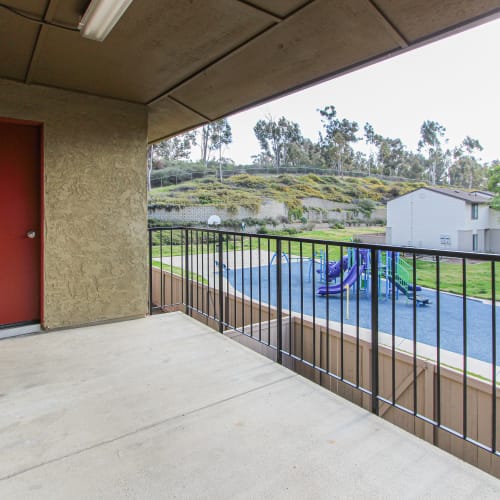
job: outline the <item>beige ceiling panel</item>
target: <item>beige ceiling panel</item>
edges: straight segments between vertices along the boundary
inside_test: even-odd
[[[397,45],[394,39],[386,29],[381,29],[381,17],[374,15],[372,8],[367,10],[365,0],[318,0],[262,36],[244,50],[220,62],[172,93],[175,98],[213,119],[235,110],[345,69],[395,49]]]
[[[148,138],[148,142],[154,142],[168,136],[174,135],[181,131],[193,128],[206,122],[203,118],[181,105],[166,97],[157,101],[153,104],[149,106],[148,121],[149,119]]]
[[[39,29],[39,25],[33,23],[25,20],[1,7],[0,10],[0,75],[4,77],[19,80],[24,80],[34,47]],[[47,2],[36,0],[20,0],[16,1],[2,1],[2,3],[15,8],[39,18],[43,16]]]
[[[81,18],[82,14],[86,9],[89,3],[89,0],[51,0],[51,5],[54,9],[55,13],[51,20],[71,26],[77,26]]]
[[[233,0],[193,0],[188,2],[176,0],[135,0],[105,41],[101,43],[82,38],[79,34],[50,30],[40,43],[40,55],[33,65],[32,82],[41,84],[74,89],[94,94],[108,96],[138,102],[148,102],[179,82],[201,69],[274,22],[267,15]]]
[[[431,35],[448,29],[456,25],[461,25],[465,22],[470,22],[473,18],[485,16],[489,12],[500,9],[500,0],[441,0],[437,1],[421,0],[376,0],[375,2],[384,13],[406,38],[411,42],[427,38]]]
[[[284,17],[303,5],[309,2],[311,0],[251,0],[247,3],[249,3],[272,13],[280,17]]]
[[[36,18],[41,18],[44,14],[46,10],[48,4],[50,0],[2,0],[1,3],[9,7],[11,7],[25,14],[30,15]],[[5,9],[0,9],[3,11]],[[73,0],[66,0],[71,1]]]

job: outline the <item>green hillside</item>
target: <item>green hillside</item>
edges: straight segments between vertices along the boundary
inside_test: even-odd
[[[204,178],[152,190],[150,194],[149,203],[150,208],[164,207],[168,209],[196,205],[213,205],[231,210],[241,207],[257,210],[264,198],[274,199],[285,203],[292,212],[300,213],[302,208],[301,198],[314,197],[341,203],[355,203],[361,200],[371,200],[378,203],[384,203],[391,199],[425,185],[423,182],[395,182],[366,177],[362,178],[331,176],[319,176],[314,174],[302,175],[255,176],[243,174],[230,177],[222,183],[214,179]]]

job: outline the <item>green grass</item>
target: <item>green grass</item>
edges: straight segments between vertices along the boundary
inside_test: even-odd
[[[277,231],[269,232],[269,236],[280,236],[296,238],[306,238],[316,240],[324,240],[340,242],[348,242],[352,241],[354,236],[360,232],[367,233],[380,233],[381,227],[365,227],[361,229],[357,228],[333,229],[310,231],[305,231],[290,235],[285,231]],[[236,241],[231,237],[228,241],[224,242],[223,252],[243,249],[250,250],[250,238],[242,233],[244,237],[242,246],[241,237],[237,236]],[[163,257],[182,256],[184,249],[183,245],[164,245],[162,251]],[[269,240],[269,251],[273,254],[276,250],[276,241],[272,238],[266,238],[267,234],[260,236],[261,240],[261,250],[265,251],[268,247],[267,243]],[[291,242],[289,252],[288,243],[284,241],[282,251],[295,255],[300,255],[300,242]],[[312,243],[302,243],[302,255],[307,258],[312,257]],[[329,259],[333,259],[338,258],[339,252],[339,247],[333,245],[329,247]],[[208,252],[206,242],[202,247],[200,243],[197,251],[195,246],[191,248],[196,253]],[[153,248],[153,257],[160,257],[160,246],[156,244]],[[325,249],[325,245],[319,244],[315,244],[314,252],[318,252]],[[255,236],[252,240],[252,249],[258,249],[258,240]],[[214,247],[211,241],[209,251],[214,252]]]
[[[466,294],[468,296],[491,300],[491,264],[488,262],[474,263],[468,262],[466,269]],[[463,294],[462,266],[461,262],[440,262],[440,290],[458,294]],[[435,289],[436,287],[436,266],[435,262],[417,260],[417,283],[422,286]],[[500,290],[500,278],[499,273],[496,273],[495,286],[496,290]]]
[[[467,262],[467,271],[466,292],[467,296],[491,300],[491,264],[487,262]],[[310,231],[303,231],[296,234],[290,235],[285,231],[278,231],[270,232],[269,235],[290,236],[294,238],[305,238],[315,240],[324,240],[349,243],[357,233],[375,233],[380,232],[380,228],[375,227],[357,228],[333,229]],[[458,262],[440,261],[440,290],[458,294],[463,293],[462,276],[462,263]],[[436,265],[434,261],[417,260],[417,284],[424,287],[434,289],[436,288]],[[233,239],[224,243],[223,249],[224,253],[243,249],[250,250],[250,238],[245,234],[242,246],[240,237],[236,236],[236,246]],[[163,245],[163,257],[182,255],[184,249],[183,245]],[[300,255],[301,247],[300,242],[291,242],[289,246],[285,240],[282,244],[282,251],[296,256]],[[271,238],[267,239],[265,235],[261,235],[261,251],[267,251],[268,247],[271,255],[276,251],[276,241]],[[340,250],[337,245],[328,246],[329,260],[338,260],[340,256]],[[302,247],[302,257],[311,258],[313,251],[313,244],[303,242]],[[500,269],[496,273],[496,289],[500,294]],[[315,252],[325,251],[325,245],[315,243],[314,248]],[[153,257],[160,257],[160,246],[153,246]],[[252,238],[252,249],[258,249],[258,238]],[[208,251],[205,243],[202,251],[201,244],[198,249],[200,253]],[[180,274],[180,268],[175,268],[175,274]],[[214,251],[213,244],[210,244],[210,252]],[[410,265],[412,259],[406,259]],[[166,263],[163,268],[167,268]]]

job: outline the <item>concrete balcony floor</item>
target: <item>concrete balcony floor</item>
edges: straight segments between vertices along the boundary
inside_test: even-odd
[[[0,341],[0,499],[158,498],[261,499],[289,498],[308,499],[348,497],[365,498],[499,498],[500,484],[498,480],[356,406],[208,328],[179,312],[137,320],[4,340]]]

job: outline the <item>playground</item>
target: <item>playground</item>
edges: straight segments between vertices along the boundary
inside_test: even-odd
[[[282,279],[282,307],[295,313],[334,321],[369,329],[371,325],[372,298],[370,292],[372,279],[377,279],[379,292],[378,303],[379,331],[389,334],[393,332],[393,317],[392,306],[393,288],[395,301],[394,332],[397,337],[413,340],[414,332],[414,312],[416,316],[416,341],[433,347],[437,345],[437,294],[435,290],[424,288],[413,286],[413,270],[398,254],[387,251],[378,253],[378,272],[376,277],[372,276],[372,265],[369,251],[349,249],[348,253],[337,261],[327,261],[324,254],[302,259],[284,254],[281,257]],[[467,356],[486,362],[492,363],[492,303],[473,298],[466,298]],[[276,281],[277,255],[273,255],[268,265],[253,268],[245,267],[227,270],[227,277],[234,288],[255,300],[276,306],[277,298]],[[440,343],[441,348],[461,355],[464,351],[463,330],[463,297],[441,291],[439,295]],[[497,360],[500,360],[500,346],[497,346]]]

